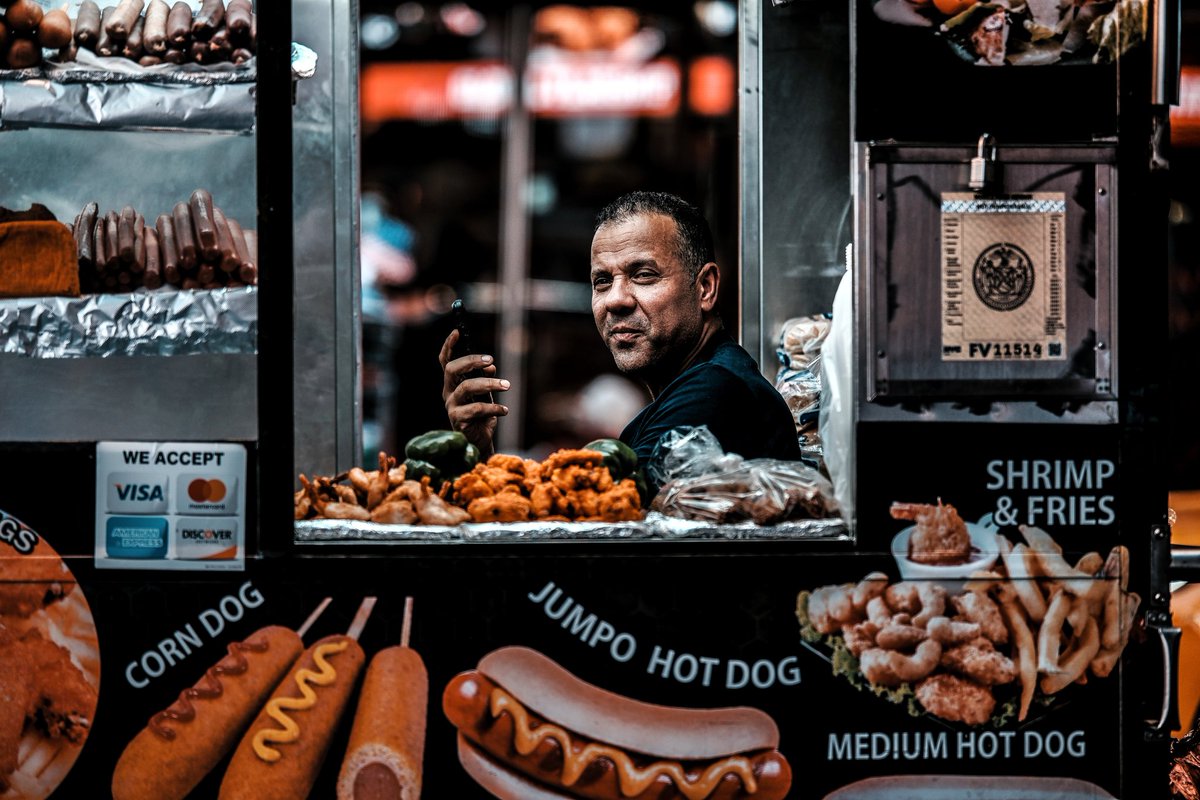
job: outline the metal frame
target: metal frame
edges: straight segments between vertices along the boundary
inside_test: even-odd
[[[1019,147],[1002,149],[1001,164],[1094,165],[1097,200],[1095,239],[1096,280],[1095,325],[1096,341],[1096,378],[1036,377],[1016,382],[992,377],[895,381],[889,379],[889,315],[874,312],[888,294],[889,274],[876,266],[886,254],[888,232],[886,220],[876,217],[884,203],[891,201],[884,188],[884,171],[892,164],[966,165],[974,149],[967,147],[931,147],[859,144],[860,192],[856,284],[859,309],[856,329],[863,346],[859,348],[860,405],[904,399],[926,402],[968,396],[1015,400],[1064,396],[1103,404],[1116,400],[1118,385],[1115,362],[1117,297],[1115,279],[1117,178],[1114,147]],[[1113,408],[1086,415],[1068,414],[1073,421],[1116,422]],[[1008,417],[1016,421],[1032,421],[1027,414]]]

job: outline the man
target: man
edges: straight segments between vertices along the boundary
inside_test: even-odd
[[[793,418],[782,397],[762,375],[752,357],[729,337],[716,310],[720,281],[709,226],[697,209],[676,196],[656,192],[633,192],[613,202],[598,214],[591,250],[592,308],[595,322],[620,371],[646,385],[653,400],[626,426],[620,438],[636,451],[641,462],[646,464],[660,438],[674,427],[707,425],[725,450],[749,458],[764,457],[797,460],[800,456]],[[439,353],[444,375],[443,396],[452,428],[463,432],[485,455],[493,452],[492,439],[499,417],[508,413],[506,406],[485,400],[487,392],[504,392],[511,384],[496,377],[496,368],[488,354],[451,358],[458,334],[453,331]]]

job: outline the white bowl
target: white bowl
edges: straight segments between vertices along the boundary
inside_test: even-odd
[[[994,530],[974,523],[966,523],[973,550],[979,551],[977,557],[961,564],[947,565],[937,565],[914,562],[908,558],[909,539],[916,526],[912,525],[901,530],[892,540],[891,551],[903,580],[933,580],[952,594],[962,592],[970,576],[977,572],[991,569],[999,555]]]

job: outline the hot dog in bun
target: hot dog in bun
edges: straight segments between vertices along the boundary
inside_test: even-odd
[[[501,800],[555,800],[559,798],[592,798],[596,800],[646,800],[667,796],[698,800],[783,800],[791,786],[791,769],[778,749],[779,733],[774,721],[762,711],[746,707],[694,709],[653,705],[619,695],[584,682],[541,653],[522,647],[506,647],[484,656],[476,669],[458,675],[448,684],[443,696],[443,711],[459,732],[459,755],[465,769],[478,783]]]

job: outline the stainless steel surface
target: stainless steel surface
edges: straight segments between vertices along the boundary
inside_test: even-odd
[[[512,385],[500,401],[511,410],[497,428],[495,444],[497,452],[519,452],[523,442],[523,423],[526,401],[524,373],[517,366],[524,365],[527,348],[527,303],[531,220],[526,205],[528,177],[531,173],[533,154],[533,125],[524,95],[524,80],[516,80],[513,86],[513,99],[505,119],[501,170],[500,243],[499,271],[502,295],[497,332],[497,364]],[[511,6],[508,16],[507,46],[508,60],[514,75],[525,75],[525,56],[528,45],[530,14],[528,6]]]
[[[560,522],[498,523],[470,523],[457,526],[388,525],[344,520],[311,520],[296,522],[296,541],[311,543],[377,543],[382,541],[400,543],[438,543],[584,541],[595,543],[606,541],[717,541],[744,540],[799,541],[803,540],[838,541],[847,539],[846,525],[840,520],[832,519],[791,521],[765,527],[744,523],[733,525],[718,525],[672,518],[653,512],[641,521],[612,523]]]
[[[977,149],[971,146],[926,148],[865,145],[861,158],[865,170],[860,217],[869,226],[861,231],[859,271],[861,356],[863,401],[874,402],[891,397],[932,401],[969,395],[986,397],[1019,390],[1023,395],[1085,398],[1101,401],[1115,398],[1117,390],[1113,321],[1116,315],[1114,198],[1116,194],[1115,150],[1112,146],[999,148],[996,192],[1061,192],[1067,204],[1067,253],[1065,295],[1068,351],[1066,361],[992,362],[945,361],[940,357],[940,193],[963,190]]]
[[[1178,105],[1180,98],[1181,66],[1181,0],[1150,0],[1151,77],[1152,85],[1151,103],[1161,105]]]
[[[75,298],[49,297],[0,300],[0,352],[35,358],[59,358],[177,356],[204,354],[252,354],[256,352],[258,298],[255,286],[232,289],[184,291],[139,291],[120,294],[101,294]]]
[[[828,311],[844,268],[844,251],[851,238],[849,49],[848,4],[805,3],[773,8],[763,0],[751,0],[743,9],[741,91],[743,241],[741,340],[767,374],[774,377],[774,345],[781,326],[788,318]]]
[[[360,364],[360,294],[358,246],[359,204],[359,160],[357,0],[293,0],[293,38],[318,53],[317,74],[297,85],[293,141],[294,151],[293,186],[295,225],[295,464],[298,471],[330,475],[362,462],[360,438],[362,405],[359,382]]]
[[[762,363],[762,275],[761,197],[762,187],[761,154],[762,76],[761,72],[760,3],[756,0],[739,3],[741,10],[741,24],[739,28],[739,68],[740,78],[738,111],[739,121],[739,162],[741,179],[739,288],[741,301],[738,329],[738,339]]]
[[[153,440],[253,440],[257,438],[255,355],[203,355],[163,358],[32,359],[0,355],[0,442],[83,442],[110,439]]]

